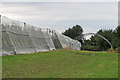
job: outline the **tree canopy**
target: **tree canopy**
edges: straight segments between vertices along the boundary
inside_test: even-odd
[[[85,40],[83,45],[82,49],[89,50],[106,50],[110,48],[110,45],[103,39],[95,35],[91,37],[90,40]],[[115,30],[109,29],[107,30],[106,28],[105,30],[101,29],[96,33],[99,34],[103,36],[108,40],[110,41],[114,49],[115,48],[120,47],[120,26],[118,26]]]
[[[72,26],[74,27],[70,28],[64,32],[62,34],[69,37],[73,39],[77,37],[78,36],[83,34],[83,30],[81,26],[79,25],[75,25],[77,26]]]
[[[101,38],[96,35],[94,35],[88,40],[84,40],[84,44],[82,40],[79,41],[82,42],[82,49],[87,50],[106,50],[110,48],[110,46],[105,40]],[[114,30],[112,29],[101,29],[97,31],[97,34],[99,34],[106,38],[109,42],[111,42],[112,45],[114,49],[120,47],[120,26],[116,26],[118,27]],[[83,35],[83,29],[80,25],[76,25],[74,26],[71,28],[70,28],[64,32],[62,34],[67,36],[73,39],[74,39],[78,36]]]

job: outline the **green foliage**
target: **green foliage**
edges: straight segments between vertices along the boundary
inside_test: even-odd
[[[118,39],[119,37],[120,39],[120,26],[117,26],[116,31]]]
[[[120,45],[120,26],[117,26],[116,30],[115,28],[116,38],[116,42],[118,48]]]
[[[114,49],[112,48],[106,50],[109,52],[114,52]]]
[[[82,34],[83,32],[83,30],[81,26],[79,25],[75,25],[77,26],[72,26],[74,27],[70,28],[64,32],[62,34],[69,37],[73,39]]]
[[[82,50],[86,50],[93,51],[98,51],[99,47],[99,46],[87,45],[82,45]]]
[[[97,36],[93,36],[91,39],[91,40],[94,44],[92,45],[97,46],[95,45],[100,46],[99,49],[100,50],[105,50],[111,47],[110,46],[104,39],[103,39]],[[102,29],[98,31],[97,34],[99,34],[105,37],[108,41],[112,42],[113,37],[114,39],[114,34],[112,30],[102,30]]]
[[[82,49],[85,50],[93,50],[91,51],[96,50],[101,51],[105,51],[110,48],[112,47],[105,41],[105,40],[101,38],[96,35],[93,36],[89,39],[91,40],[86,40],[85,39],[84,44],[80,39],[80,42],[82,42]],[[114,49],[120,46],[120,26],[116,26],[118,27],[114,30],[112,29],[101,29],[96,33],[99,34],[106,38],[112,45]],[[83,30],[79,25],[75,25],[77,26],[72,26],[74,27],[70,28],[63,33],[64,35],[68,36],[73,39],[78,36],[83,34]]]
[[[114,30],[111,29],[107,30],[108,29],[105,30],[101,29],[96,33],[102,35],[104,37],[109,41],[110,41],[114,49],[115,48],[116,48],[120,46],[120,27],[119,26]],[[86,47],[86,50],[89,50],[87,49],[92,50],[103,50],[101,51],[105,50],[104,51],[110,48],[110,45],[103,39],[95,35],[91,37],[90,40],[85,40],[85,44],[82,45],[89,46],[87,45],[91,46],[90,45],[95,47],[89,49],[89,47]]]
[[[120,51],[120,47],[116,48],[115,47],[115,51]]]

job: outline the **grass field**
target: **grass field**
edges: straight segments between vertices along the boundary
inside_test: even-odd
[[[118,76],[118,54],[116,53],[99,52],[85,51],[75,51],[61,50],[57,50],[59,51],[42,52],[34,54],[15,55],[11,56],[4,56],[2,59],[2,67],[3,73],[2,73],[3,78],[117,78]]]

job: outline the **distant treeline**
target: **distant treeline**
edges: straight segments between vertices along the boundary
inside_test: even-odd
[[[101,38],[96,35],[93,35],[91,38],[86,40],[85,38],[84,41],[80,40],[80,41],[82,44],[82,49],[85,50],[91,50],[98,51],[102,51],[106,50],[110,48],[110,46],[105,40]],[[111,29],[101,29],[97,31],[97,34],[99,34],[103,36],[110,41],[114,49],[119,50],[120,50],[120,26],[117,26],[115,30]],[[83,34],[83,30],[81,26],[77,25],[75,26],[74,26],[71,28],[70,28],[63,33],[63,34],[72,38],[73,39],[78,36]]]

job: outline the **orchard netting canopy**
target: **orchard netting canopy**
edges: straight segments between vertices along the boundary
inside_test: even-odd
[[[21,54],[37,52],[44,51],[54,50],[58,49],[62,49],[67,47],[71,47],[73,49],[80,50],[81,48],[81,43],[79,41],[75,40],[72,39],[57,32],[57,31],[46,28],[42,28],[36,27],[26,23],[13,20],[3,16],[0,16],[0,23],[1,21],[0,28],[0,50],[2,54],[1,56],[8,55]]]

